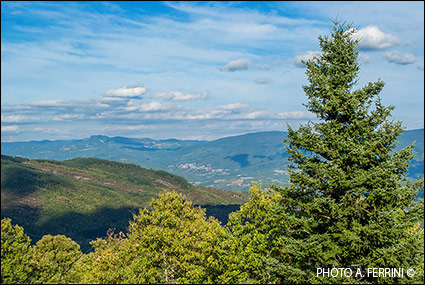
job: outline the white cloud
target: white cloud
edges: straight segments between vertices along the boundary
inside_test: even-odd
[[[1,108],[1,112],[7,111],[11,112],[16,111],[21,112],[19,111],[31,110],[34,108],[28,105],[7,105],[3,106],[2,104]]]
[[[151,129],[154,127],[147,125],[131,125],[129,126],[120,126],[119,128],[121,129],[133,131],[142,130]]]
[[[217,107],[217,109],[232,110],[238,110],[245,109],[249,107],[247,104],[241,103],[230,103],[232,104],[221,105]]]
[[[269,117],[268,113],[260,110],[256,110],[248,105],[243,103],[232,103],[229,104],[217,106],[211,109],[201,110],[203,109],[182,109],[178,112],[170,115],[169,119],[188,120],[234,120],[257,119],[261,117]]]
[[[146,87],[138,86],[134,87],[123,87],[116,89],[112,89],[108,90],[105,96],[110,97],[115,97],[130,98],[139,97],[144,94],[145,94],[147,90]]]
[[[269,114],[267,112],[263,111],[254,111],[247,113],[240,116],[241,119],[255,119],[264,118],[268,116]]]
[[[310,119],[317,118],[316,115],[307,111],[291,111],[289,112],[283,112],[278,114],[278,118],[285,119]]]
[[[107,108],[111,107],[110,105],[103,103],[98,102],[94,102],[89,105],[94,108],[96,107],[97,108]]]
[[[399,45],[401,42],[399,38],[390,34],[386,34],[383,32],[376,26],[371,25],[361,29],[352,35],[353,39],[358,39],[360,48],[366,50],[377,50],[386,49],[391,47],[395,45]]]
[[[62,129],[52,128],[47,128],[38,127],[34,128],[34,131],[44,133],[42,134],[58,135],[62,135],[69,134],[69,132]]]
[[[304,68],[306,66],[301,62],[303,61],[307,61],[312,59],[316,56],[321,54],[321,52],[319,51],[307,51],[306,53],[297,55],[295,56],[293,61],[296,66]]]
[[[213,114],[209,112],[205,112],[207,113],[197,114],[186,114],[182,116],[183,115],[178,116],[179,119],[196,120],[201,120],[214,119],[214,114]]]
[[[19,131],[19,126],[17,125],[11,125],[7,126],[1,126],[1,132],[16,133],[20,132]]]
[[[245,58],[241,58],[241,59],[234,60],[219,68],[220,71],[225,71],[232,72],[240,70],[245,70],[249,69],[251,65],[251,61],[250,60]]]
[[[125,110],[130,111],[150,112],[157,111],[166,110],[170,109],[168,104],[164,104],[155,101],[146,103],[140,102],[140,100],[132,100],[128,102],[128,106],[124,108]]]
[[[53,110],[57,108],[59,110],[66,108],[70,109],[75,108],[106,108],[111,106],[100,102],[96,99],[91,99],[89,100],[47,100],[31,102],[26,104],[19,105],[13,105],[2,107],[2,109],[9,110],[24,110],[45,109],[49,109]],[[99,100],[103,101],[104,97]]]
[[[53,120],[56,121],[62,121],[79,120],[84,119],[84,115],[82,114],[63,114],[65,115],[61,115],[53,117]]]
[[[124,101],[124,103],[130,98],[126,97],[110,97],[105,96],[100,98],[100,99],[102,102],[111,103],[109,104],[116,103],[123,103]]]
[[[13,123],[18,123],[35,121],[39,121],[41,119],[38,117],[33,116],[17,115],[1,115],[1,120],[2,122]]]
[[[204,119],[231,120],[256,120],[262,118],[271,118],[272,114],[268,112],[261,110],[257,110],[244,103],[230,103],[232,104],[221,105],[209,110],[197,110],[194,112],[186,114],[186,118],[191,119],[196,119],[200,120]]]
[[[38,101],[30,103],[29,105],[33,106],[42,107],[50,107],[65,106],[69,105],[69,102],[67,102],[59,100],[45,100],[41,101]]]
[[[201,100],[201,99],[205,100],[209,98],[209,96],[208,92],[198,93],[185,93],[187,94],[177,91],[170,91],[172,92],[162,93],[158,93],[153,97],[155,98],[159,98],[174,101],[182,101],[197,100]]]
[[[416,60],[414,55],[413,54],[403,53],[395,51],[391,52],[389,52],[385,54],[385,57],[389,62],[398,64],[402,65],[411,64],[415,62]]]

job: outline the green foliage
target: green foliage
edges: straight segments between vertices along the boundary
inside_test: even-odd
[[[49,235],[45,235],[36,244],[33,248],[33,255],[32,257],[36,266],[35,270],[35,279],[41,283],[51,283],[55,284],[62,283],[78,282],[73,274],[69,274],[73,266],[83,255],[78,244],[70,239],[62,235],[53,236]]]
[[[206,219],[205,212],[200,208],[195,207],[181,195],[174,192],[168,192],[161,195],[150,203],[151,210],[140,210],[139,214],[134,216],[134,221],[130,222],[129,233],[127,237],[122,233],[116,235],[110,234],[106,240],[99,239],[92,243],[95,249],[95,253],[90,253],[90,271],[85,282],[104,283],[237,283],[242,281],[241,275],[236,266],[237,259],[230,249],[232,240],[229,232],[221,226],[219,222],[213,218]]]
[[[379,94],[385,84],[380,80],[353,91],[359,71],[358,56],[358,42],[352,39],[353,29],[348,25],[335,23],[331,37],[319,37],[322,54],[306,62],[309,85],[303,87],[308,98],[307,109],[318,116],[320,123],[309,123],[295,130],[289,127],[287,143],[290,162],[295,163],[290,170],[290,185],[284,188],[274,187],[283,196],[280,205],[282,217],[286,222],[285,249],[290,254],[292,263],[287,269],[287,274],[294,274],[290,282],[423,282],[423,231],[415,224],[423,220],[423,198],[417,202],[413,200],[423,186],[423,178],[410,182],[405,176],[413,155],[413,144],[398,151],[393,150],[402,131],[401,123],[387,120],[394,106],[382,106]],[[361,268],[364,275],[366,268],[414,268],[417,273],[413,279],[405,276],[401,278],[369,277],[354,279],[316,277],[316,268]]]
[[[281,218],[281,213],[276,210],[282,198],[280,194],[272,189],[261,189],[261,182],[257,184],[254,182],[250,190],[251,197],[248,203],[244,204],[239,211],[230,215],[228,224],[232,232],[237,243],[236,247],[240,253],[241,257],[239,263],[241,270],[247,274],[252,281],[260,283],[276,283],[284,280],[282,275],[285,268],[290,262],[288,254],[284,250],[285,246],[283,237],[286,227],[286,220]]]
[[[30,249],[30,239],[24,232],[23,228],[17,225],[12,225],[10,219],[2,219],[1,222],[1,283],[26,283],[31,276],[30,261],[29,255]]]
[[[57,284],[63,282],[67,283],[74,282],[79,283],[78,274],[73,273],[69,274],[71,269],[76,261],[83,255],[80,250],[80,247],[72,240],[63,236],[54,236],[46,235],[33,246],[30,246],[30,238],[24,233],[23,228],[16,225],[12,225],[10,219],[1,219],[1,282],[6,284],[13,283],[27,284],[28,283],[50,283]]]

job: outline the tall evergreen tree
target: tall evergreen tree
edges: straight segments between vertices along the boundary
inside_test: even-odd
[[[384,86],[383,81],[379,80],[354,91],[360,67],[358,60],[358,41],[351,37],[356,30],[344,23],[335,22],[330,36],[319,36],[321,54],[306,62],[309,85],[302,86],[309,100],[304,106],[318,117],[318,123],[310,122],[301,126],[298,130],[288,127],[287,151],[293,164],[290,170],[290,184],[284,188],[274,187],[282,196],[280,207],[282,218],[286,220],[286,252],[292,256],[286,274],[291,282],[414,282],[423,281],[424,256],[423,231],[419,224],[423,219],[423,199],[414,202],[418,192],[423,186],[423,177],[412,183],[405,177],[410,161],[414,156],[413,144],[399,151],[393,150],[403,129],[401,122],[388,119],[395,106],[384,106],[379,95]],[[318,268],[352,268],[352,276],[348,279],[341,274],[334,278],[321,275],[317,276]],[[404,268],[404,278],[376,275],[367,272],[368,268]],[[405,272],[410,268],[415,270],[415,277],[408,277]]]

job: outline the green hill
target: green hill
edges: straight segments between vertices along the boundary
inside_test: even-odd
[[[237,209],[237,204],[241,204],[247,201],[247,194],[191,185],[183,178],[166,172],[145,169],[135,165],[91,158],[77,158],[64,161],[42,160],[31,160],[1,155],[1,217],[11,217],[13,222],[25,228],[27,234],[35,241],[39,240],[44,234],[63,234],[78,242],[84,250],[89,249],[88,241],[104,236],[109,228],[115,228],[117,232],[125,230],[132,215],[139,208],[147,206],[149,201],[163,190],[174,190],[185,195],[196,204],[201,205],[209,212],[217,216],[225,222],[227,218],[227,212]]]

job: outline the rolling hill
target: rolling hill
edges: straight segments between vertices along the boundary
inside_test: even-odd
[[[229,137],[211,141],[188,141],[171,139],[166,140],[141,139],[118,137],[96,136],[79,140],[18,142],[2,143],[2,153],[8,155],[26,157],[33,159],[52,159],[63,160],[78,157],[92,157],[137,164],[143,167],[166,171],[183,177],[193,184],[230,190],[247,190],[253,181],[262,180],[263,184],[274,184],[283,185],[288,182],[287,168],[288,164],[286,151],[282,140],[287,137],[287,132],[261,132]],[[413,160],[409,169],[409,177],[414,178],[424,175],[424,129],[417,130],[406,130],[399,139],[400,144],[396,149],[404,147],[416,140],[415,151],[418,153]]]
[[[97,237],[104,237],[109,228],[114,228],[118,231],[125,231],[132,216],[139,208],[146,207],[151,199],[165,189],[174,190],[185,195],[196,204],[205,207],[207,212],[226,222],[227,214],[238,209],[239,205],[247,201],[248,197],[247,193],[240,193],[191,185],[183,178],[166,172],[142,168],[136,165],[91,158],[78,158],[64,161],[44,160],[32,160],[1,155],[1,216],[11,218],[13,222],[23,226],[27,234],[35,241],[39,240],[45,234],[63,234],[78,242],[84,250],[90,249],[89,242]]]

